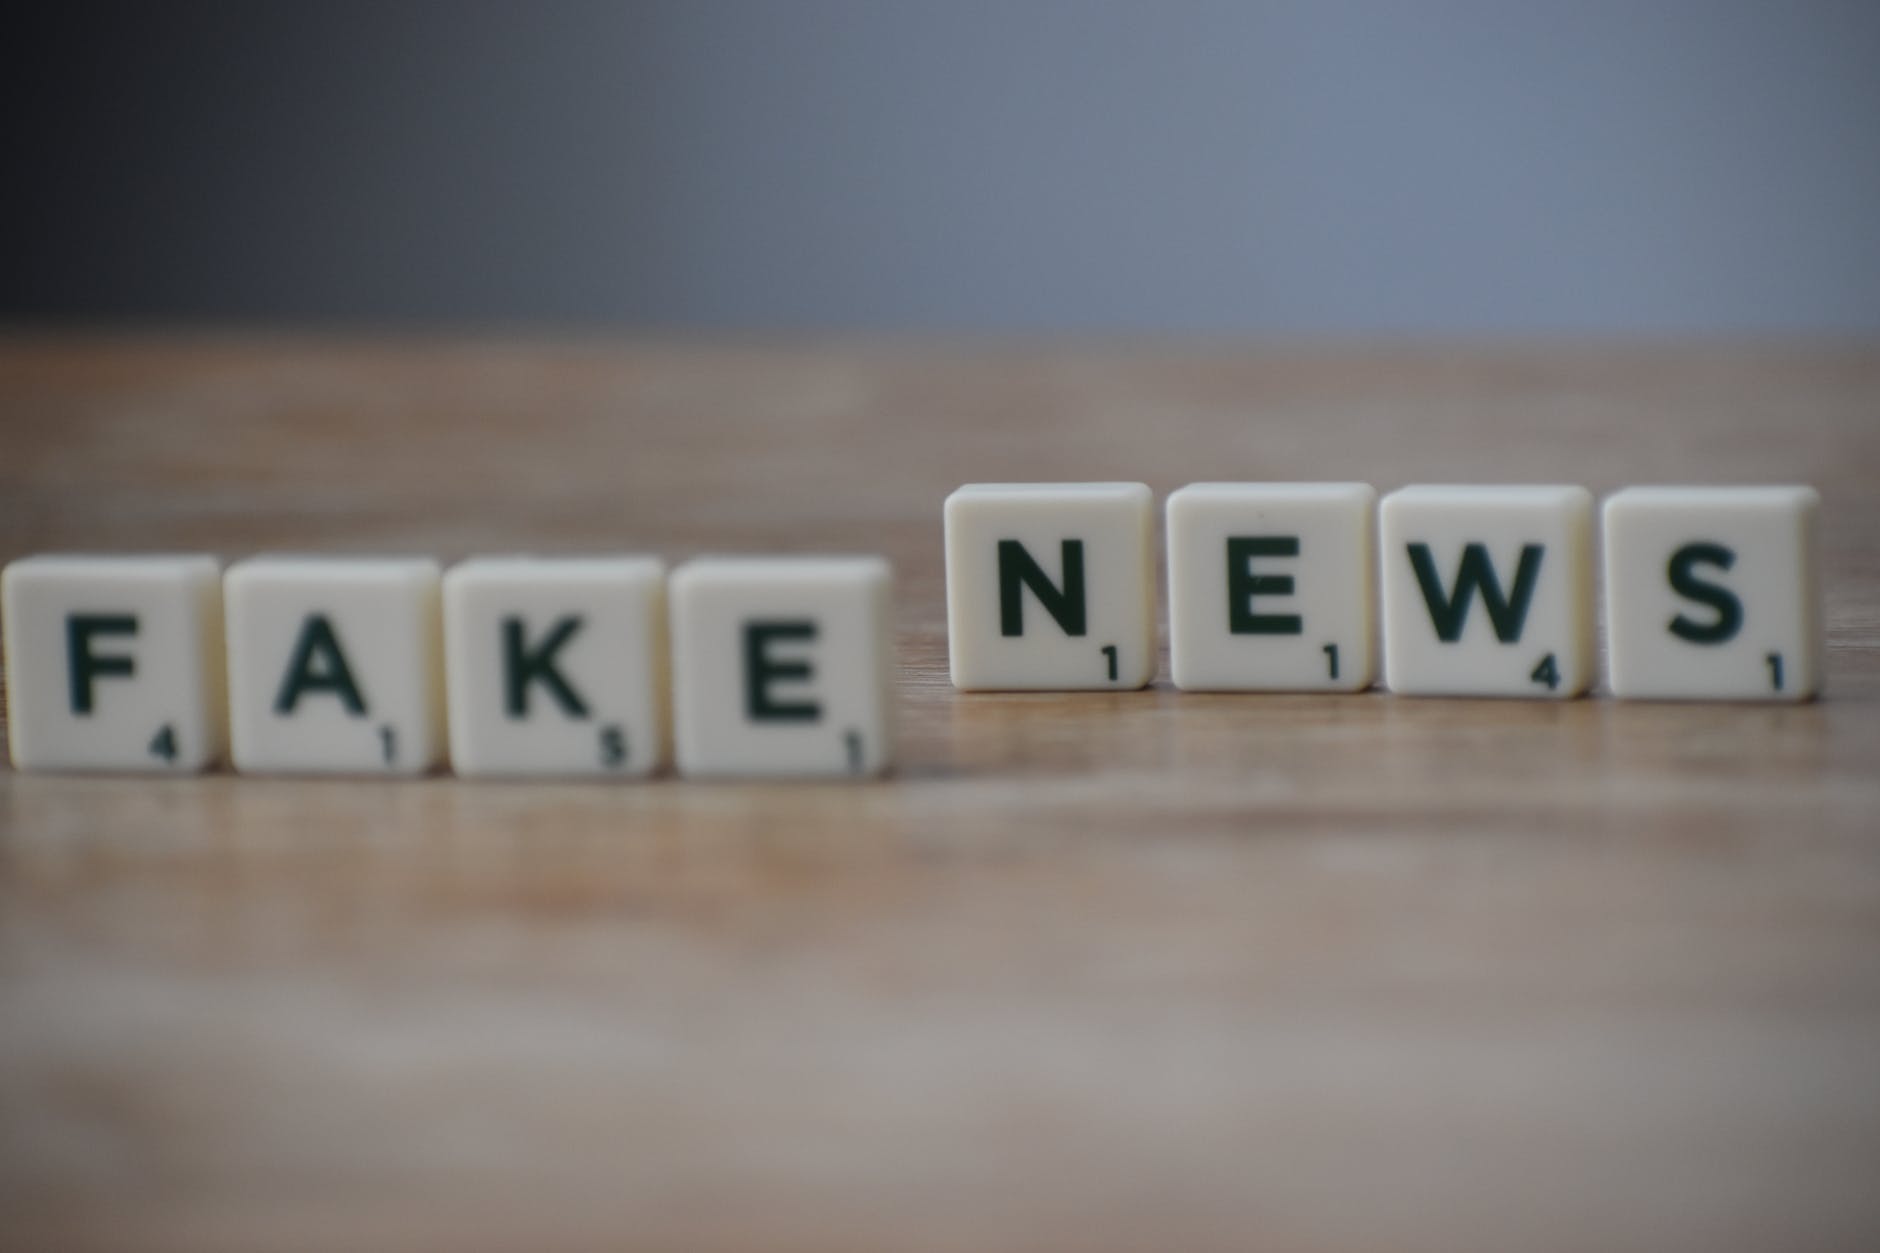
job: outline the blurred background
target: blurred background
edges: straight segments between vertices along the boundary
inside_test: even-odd
[[[1068,0],[676,0],[651,4],[327,0],[323,3],[55,4],[9,15],[0,114],[6,134],[0,320],[23,324],[122,320],[301,323],[1354,335],[1869,333],[1880,331],[1880,4],[1726,0],[1231,3]]]

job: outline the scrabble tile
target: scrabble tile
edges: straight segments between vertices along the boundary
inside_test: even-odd
[[[265,557],[238,562],[225,577],[232,759],[243,772],[419,774],[439,764],[445,744],[443,664],[437,563],[424,558]]]
[[[488,556],[459,563],[445,575],[443,585],[450,754],[453,769],[462,776],[646,776],[662,764],[666,735],[666,615],[663,564],[651,557],[526,558]]]
[[[1151,490],[1140,483],[967,484],[948,497],[944,509],[950,670],[954,685],[965,690],[1140,689],[1152,679],[1155,667],[1153,515]]]
[[[1818,693],[1821,680],[1823,623],[1816,546],[1817,493],[1803,485],[1756,487],[1632,487],[1616,493],[1604,503],[1604,549],[1610,685],[1616,697],[1649,699],[1804,700]]]
[[[176,773],[200,771],[220,760],[226,743],[220,567],[207,555],[141,556],[44,555],[8,564],[3,576],[3,624],[10,752],[15,766],[23,770],[90,770]]]
[[[1578,486],[1411,486],[1385,496],[1379,511],[1386,682],[1392,691],[1409,694],[1565,698],[1581,694],[1592,681],[1594,662],[1590,494]]]
[[[1166,503],[1171,665],[1175,685],[1187,690],[1358,691],[1370,686],[1375,675],[1374,542],[1376,492],[1363,483],[1196,483],[1174,492]]]
[[[878,557],[723,557],[694,560],[675,571],[669,585],[677,767],[683,774],[698,777],[808,777],[878,774],[892,759],[893,664],[890,566]]]

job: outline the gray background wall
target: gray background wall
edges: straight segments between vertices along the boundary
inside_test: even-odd
[[[6,136],[0,317],[647,324],[683,327],[845,327],[1350,333],[1880,331],[1880,4],[1531,0],[1252,3],[899,0],[700,0],[642,4],[323,3],[54,5],[9,21],[2,101]]]

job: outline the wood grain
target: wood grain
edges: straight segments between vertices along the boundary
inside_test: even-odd
[[[475,552],[487,550],[884,551],[898,564],[905,768],[867,786],[562,785],[0,777],[0,1246],[9,1249],[1213,1249],[1874,1249],[1880,1226],[1880,349],[1856,344],[1245,350],[1231,345],[440,340],[16,334],[0,341],[0,558],[53,548]],[[1167,490],[1204,477],[1421,481],[1805,481],[1822,489],[1830,647],[1825,700],[1794,708],[1176,694],[956,695],[945,682],[939,502],[961,481],[1115,478]]]

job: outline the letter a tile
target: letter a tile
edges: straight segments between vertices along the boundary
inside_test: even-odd
[[[246,772],[421,774],[441,761],[445,744],[443,664],[437,564],[429,559],[286,557],[266,556],[232,565],[223,585],[228,637],[231,755],[238,770]]]

